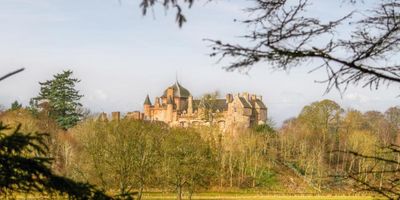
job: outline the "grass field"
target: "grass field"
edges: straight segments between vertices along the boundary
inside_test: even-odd
[[[194,194],[192,198],[194,200],[198,199],[201,200],[243,200],[253,200],[251,199],[258,200],[371,200],[378,199],[370,196],[328,196],[330,195],[325,196],[305,195],[271,195],[249,194],[244,194],[238,193],[240,194],[226,193],[202,193],[198,194]],[[175,194],[170,193],[166,194],[160,193],[144,193],[143,199],[159,200],[164,199],[176,199]],[[188,196],[183,196],[183,199],[188,199]]]
[[[239,193],[229,192],[213,193],[198,193],[193,195],[192,200],[378,200],[381,198],[375,198],[371,196],[345,196],[337,195],[339,196],[329,195],[293,195],[276,195],[266,194],[266,195],[251,193]],[[172,193],[150,192],[148,193],[144,193],[143,200],[161,200],[165,199],[170,200],[176,199],[176,194]],[[53,199],[62,200],[67,199],[64,197],[55,197],[57,196],[49,197],[45,197],[27,195],[27,196],[21,194],[11,199],[37,200],[42,199]],[[184,195],[182,200],[187,200],[189,196]]]

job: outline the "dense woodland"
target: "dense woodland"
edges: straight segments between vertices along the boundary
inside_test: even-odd
[[[339,192],[348,193],[366,188],[345,176],[349,174],[356,174],[363,180],[383,186],[393,175],[363,173],[373,169],[389,169],[398,167],[385,162],[373,161],[355,156],[350,152],[355,152],[365,155],[385,154],[382,147],[397,143],[400,124],[400,107],[392,107],[383,113],[376,111],[361,112],[353,109],[345,110],[332,100],[324,100],[305,106],[297,117],[285,121],[281,128],[277,129],[270,124],[237,131],[233,133],[223,132],[213,127],[179,128],[171,128],[163,124],[123,119],[119,121],[100,121],[89,115],[72,128],[65,130],[49,117],[45,109],[35,113],[15,103],[10,109],[1,112],[0,120],[14,127],[21,123],[21,132],[45,132],[51,134],[46,143],[50,149],[48,156],[55,159],[51,167],[57,174],[79,181],[91,183],[110,193],[125,195],[138,191],[139,199],[142,191],[156,191],[177,192],[179,198],[182,193],[189,195],[201,191],[226,191],[242,189],[260,191],[275,191],[297,193]]]

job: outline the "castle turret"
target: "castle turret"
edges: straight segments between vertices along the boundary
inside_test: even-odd
[[[145,100],[144,103],[144,115],[146,119],[150,119],[150,114],[151,102],[149,96],[150,95],[147,95]]]
[[[229,93],[226,95],[226,103],[228,104],[232,102],[233,100],[233,95]]]

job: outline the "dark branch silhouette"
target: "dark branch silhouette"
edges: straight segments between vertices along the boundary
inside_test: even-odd
[[[47,195],[49,194],[47,192],[66,195],[71,199],[113,199],[97,189],[92,184],[76,182],[71,179],[54,174],[49,167],[53,159],[46,157],[48,149],[44,141],[48,134],[25,134],[20,132],[20,125],[10,134],[5,134],[4,131],[10,129],[0,122],[0,196],[6,196],[18,193],[41,193]]]
[[[400,199],[400,146],[394,144],[388,145],[390,146],[379,147],[379,151],[373,155],[365,154],[353,151],[336,151],[334,152],[345,154],[352,155],[351,160],[355,163],[361,162],[363,163],[368,162],[371,164],[361,170],[353,165],[349,166],[347,172],[341,176],[354,182],[357,187],[362,191],[366,191],[373,192],[387,198],[391,200]]]
[[[272,69],[288,71],[292,68],[315,61],[321,62],[321,66],[314,66],[311,71],[324,68],[327,74],[327,79],[319,82],[327,83],[327,93],[333,88],[343,91],[350,85],[359,85],[376,89],[382,85],[396,84],[400,83],[400,66],[395,58],[399,50],[400,38],[399,20],[400,16],[400,0],[381,0],[366,10],[355,10],[328,22],[323,22],[320,16],[311,16],[309,10],[313,0],[253,0],[254,7],[243,9],[249,13],[249,17],[241,22],[247,25],[249,33],[242,36],[248,41],[244,44],[228,43],[219,40],[207,39],[211,43],[212,51],[211,56],[217,56],[219,61],[226,59],[231,62],[225,68],[229,70],[249,69],[257,63],[269,63]],[[182,4],[188,4],[189,7],[193,5],[194,0],[143,0],[141,5],[144,16],[148,9],[158,4],[162,5],[166,8],[177,7],[177,20],[180,27],[186,20],[181,9]],[[349,6],[364,2],[353,0],[345,1],[341,0],[335,0],[339,4]],[[352,31],[348,34],[340,34],[342,26],[346,26]]]
[[[17,70],[16,70],[5,75],[1,77],[0,76],[0,81],[1,81],[14,75],[18,73],[23,71],[24,69],[25,68],[21,68]]]

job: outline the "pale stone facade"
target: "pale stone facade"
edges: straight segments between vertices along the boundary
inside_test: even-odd
[[[156,97],[153,105],[148,95],[146,97],[144,104],[144,113],[134,112],[127,113],[127,117],[135,119],[154,121],[161,121],[173,126],[180,126],[184,127],[200,125],[217,125],[223,129],[226,129],[232,127],[243,128],[247,128],[253,125],[264,124],[267,119],[267,108],[264,104],[261,96],[251,95],[247,93],[237,94],[238,95],[227,94],[225,99],[216,99],[208,100],[206,104],[210,106],[205,106],[205,100],[195,99],[193,97],[187,89],[180,85],[178,81],[175,84],[167,88],[161,97]]]

